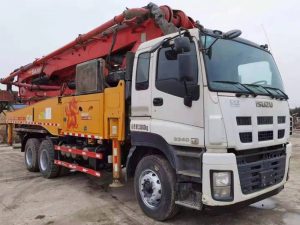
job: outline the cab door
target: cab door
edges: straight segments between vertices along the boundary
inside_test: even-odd
[[[180,80],[178,57],[169,57],[172,47],[162,47],[157,51],[153,60],[156,75],[151,78],[152,85],[152,100],[151,127],[152,131],[166,136],[169,141],[175,144],[190,144],[191,139],[195,138],[204,145],[204,137],[203,102],[202,74],[200,72],[200,63],[197,44],[194,40],[191,44],[191,51],[183,54],[190,54],[192,59],[192,80],[186,82],[187,90],[186,91],[184,82]],[[184,104],[184,97],[189,94],[192,98],[192,104],[190,107]],[[176,143],[178,139],[180,143]]]

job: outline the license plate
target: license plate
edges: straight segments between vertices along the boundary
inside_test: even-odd
[[[264,187],[269,186],[273,184],[274,184],[274,175],[273,170],[266,170],[268,171],[263,171],[259,172],[260,177],[261,181],[261,187]]]

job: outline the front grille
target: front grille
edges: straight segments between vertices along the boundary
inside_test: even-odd
[[[241,187],[243,194],[249,194],[263,189],[279,183],[282,181],[285,173],[285,169],[286,155],[285,149],[282,145],[278,147],[272,147],[265,149],[257,149],[253,154],[253,152],[245,154],[237,155],[237,159],[238,169]]]
[[[278,139],[279,139],[283,138],[285,134],[285,130],[284,129],[280,129],[279,131],[278,129]]]
[[[275,115],[277,116],[253,116],[255,117],[247,116],[236,116],[236,120],[237,128],[241,132],[238,132],[240,143],[245,143],[260,142],[282,139],[286,136],[285,129],[283,129],[282,125],[279,125],[278,130],[276,129],[273,131],[272,125],[277,124],[284,124],[288,121],[287,120],[288,117],[284,116],[279,116]],[[250,129],[246,129],[246,127],[241,127],[244,126],[248,126],[248,128],[252,128],[250,132]],[[259,126],[254,126],[252,127],[253,123],[258,125]],[[264,125],[266,125],[264,130]],[[256,124],[254,123],[257,122]],[[291,134],[291,129],[290,132]]]
[[[257,117],[257,124],[260,125],[264,125],[273,124],[273,117],[271,116],[261,116]]]
[[[273,131],[262,131],[258,132],[258,141],[262,141],[273,140]]]
[[[240,134],[239,132],[240,140],[242,143],[251,143],[252,141],[252,133],[250,132],[241,132]]]
[[[278,116],[277,119],[278,124],[284,124],[286,120],[286,117],[284,116]]]
[[[251,117],[247,117],[241,116],[243,117],[236,117],[237,125],[251,125]]]

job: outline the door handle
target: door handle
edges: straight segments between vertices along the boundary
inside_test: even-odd
[[[163,98],[154,98],[153,101],[153,105],[156,106],[162,106],[163,104]]]

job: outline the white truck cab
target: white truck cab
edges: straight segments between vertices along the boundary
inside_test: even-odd
[[[287,181],[289,162],[292,150],[291,143],[289,143],[290,125],[289,107],[279,71],[271,54],[265,46],[261,46],[237,37],[241,32],[233,31],[225,34],[221,32],[195,28],[187,31],[182,31],[181,35],[176,33],[142,43],[135,55],[132,82],[130,128],[133,148],[132,155],[140,149],[149,148],[158,149],[162,151],[176,172],[176,185],[177,195],[175,203],[200,210],[203,205],[212,206],[234,205],[238,203],[251,203],[278,193]],[[147,207],[151,209],[155,206],[151,200],[155,192],[146,197],[144,189],[141,190],[141,198]],[[189,40],[189,46],[183,44],[184,40]],[[141,174],[139,181],[146,181]],[[155,197],[160,198],[157,192]]]

